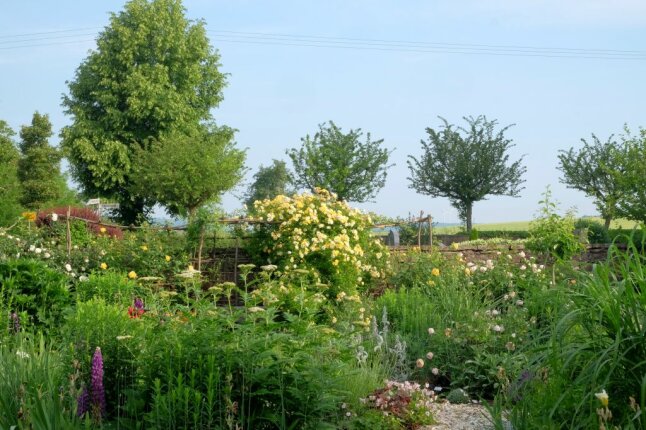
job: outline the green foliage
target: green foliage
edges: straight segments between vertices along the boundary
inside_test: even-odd
[[[137,162],[133,170],[133,191],[137,194],[165,206],[169,214],[175,216],[187,216],[191,219],[199,207],[207,203],[218,201],[221,194],[230,189],[241,179],[245,156],[244,151],[236,149],[233,140],[233,130],[226,127],[210,127],[190,134],[176,133],[150,144],[148,148],[135,151]]]
[[[552,195],[549,186],[543,194],[543,200],[539,201],[542,206],[540,210],[539,215],[531,224],[529,230],[530,236],[526,243],[527,248],[534,252],[550,257],[554,261],[562,262],[568,260],[585,249],[584,245],[579,237],[574,233],[575,227],[575,219],[573,213],[569,212],[564,216],[560,216],[557,212],[557,205],[552,199]]]
[[[645,260],[633,246],[627,254],[613,248],[609,262],[597,265],[591,274],[582,275],[577,288],[552,288],[552,295],[561,295],[558,319],[544,330],[543,336],[537,338],[530,355],[531,369],[509,401],[516,402],[510,415],[514,428],[558,428],[579,429],[600,428],[602,423],[598,411],[604,412],[604,406],[596,395],[605,391],[609,397],[608,407],[613,417],[602,424],[607,428],[646,429],[645,417],[638,412],[646,407],[646,345],[644,341],[646,334],[646,278],[643,271]]]
[[[367,134],[365,143],[360,141],[363,134],[361,129],[351,130],[347,133],[343,133],[335,123],[331,121],[327,124],[319,124],[319,130],[312,139],[309,135],[301,139],[302,147],[298,149],[291,149],[286,152],[292,160],[294,171],[294,185],[314,192],[316,188],[322,188],[334,193],[343,201],[364,202],[374,198],[379,190],[384,186],[387,174],[390,151],[382,147],[383,139],[371,142],[370,133]]]
[[[258,170],[254,175],[254,181],[249,187],[245,200],[248,210],[253,211],[253,205],[255,201],[267,199],[272,199],[280,195],[284,195],[288,196],[293,194],[290,174],[285,162],[273,159],[272,165],[265,167],[261,165]]]
[[[146,325],[147,321],[143,319],[133,319],[129,318],[127,306],[116,304],[111,304],[98,297],[87,302],[78,302],[73,312],[69,314],[61,328],[61,334],[69,350],[65,351],[70,362],[76,360],[79,364],[81,379],[87,388],[90,384],[92,356],[96,348],[100,346],[104,361],[104,377],[103,381],[106,395],[107,408],[108,414],[124,415],[116,412],[124,405],[126,400],[125,396],[137,383],[135,362],[141,351],[144,344]]]
[[[97,37],[97,50],[90,53],[77,70],[75,78],[69,83],[69,94],[64,97],[63,104],[74,122],[62,131],[62,144],[70,161],[73,178],[79,182],[87,195],[115,198],[120,204],[119,215],[127,223],[135,222],[154,203],[132,190],[136,160],[136,149],[148,150],[150,141],[162,141],[172,136],[192,133],[211,120],[210,110],[220,104],[225,77],[218,69],[219,57],[209,44],[204,22],[187,20],[181,0],[132,0],[125,4],[124,11],[111,16],[110,24]]]
[[[629,130],[626,130],[628,137],[626,137],[628,148],[626,173],[620,179],[621,186],[625,191],[625,198],[619,203],[618,215],[646,224],[646,174],[644,168],[646,165],[646,129],[640,129],[639,136],[630,136]]]
[[[623,201],[625,197],[630,191],[621,185],[621,179],[626,173],[628,158],[628,146],[625,137],[619,143],[610,136],[606,142],[601,142],[596,135],[592,134],[592,144],[582,138],[583,146],[577,150],[571,148],[567,151],[560,151],[559,158],[559,168],[563,174],[561,181],[571,188],[576,189],[595,199],[595,204],[605,222],[605,230],[609,228],[611,220],[617,216],[617,204]]]
[[[333,424],[343,398],[339,389],[342,376],[351,369],[342,359],[345,347],[323,328],[296,317],[279,318],[273,305],[261,310],[254,308],[211,310],[203,315],[179,314],[153,330],[146,356],[141,358],[144,380],[156,382],[146,387],[145,395],[151,407],[145,418],[149,425],[158,428],[171,428],[189,423],[196,428],[267,428],[334,428]]]
[[[68,285],[69,281],[67,277],[61,273],[48,267],[42,262],[24,259],[0,261],[0,309],[18,313],[22,316],[21,325],[25,327],[32,325],[40,329],[53,329],[59,324],[62,313],[71,301]]]
[[[470,403],[470,399],[468,395],[464,390],[460,388],[456,388],[451,390],[446,396],[446,400],[453,404],[466,404]]]
[[[35,112],[30,126],[23,126],[20,133],[21,141],[19,145],[22,155],[18,163],[18,177],[21,183],[22,189],[21,204],[25,207],[31,209],[39,209],[49,204],[57,203],[66,187],[64,179],[60,172],[60,163],[61,155],[57,149],[49,145],[48,140],[52,134],[52,126],[48,116]]]
[[[13,223],[18,217],[22,209],[19,202],[21,195],[21,189],[20,182],[18,178],[18,164],[20,155],[12,140],[13,132],[6,122],[0,120],[0,225],[8,225]]]
[[[505,138],[504,134],[510,126],[505,127],[496,132],[497,121],[488,121],[485,116],[463,118],[468,124],[468,128],[455,127],[442,118],[443,125],[438,131],[427,127],[428,141],[422,141],[422,155],[420,159],[409,156],[408,165],[411,173],[409,187],[414,189],[419,193],[436,197],[446,197],[457,210],[461,218],[466,224],[469,233],[472,227],[472,209],[475,202],[485,199],[489,195],[503,195],[516,197],[522,189],[522,176],[526,170],[522,164],[522,158],[508,165],[509,159],[508,150],[514,146],[510,139]]]
[[[72,366],[63,360],[62,355],[49,345],[45,345],[42,337],[38,342],[24,338],[13,347],[4,344],[0,345],[0,428],[39,429],[47,430],[66,429],[73,430],[83,428],[75,415],[76,410],[77,382],[78,374],[68,372]]]
[[[479,239],[479,231],[475,229],[472,229],[469,233],[469,239],[470,241],[474,241]]]
[[[596,244],[602,244],[610,242],[610,237],[607,229],[600,223],[596,221],[589,219],[585,218],[581,218],[576,221],[574,227],[578,230],[585,230],[587,233],[587,238],[589,243]]]
[[[532,337],[532,331],[540,316],[546,319],[551,307],[541,296],[540,285],[546,285],[548,281],[544,268],[522,253],[514,255],[500,253],[495,259],[478,262],[465,262],[460,254],[445,258],[439,254],[414,252],[404,256],[398,255],[393,268],[394,275],[389,280],[398,290],[387,292],[377,300],[376,307],[387,307],[393,333],[399,333],[406,342],[409,363],[421,358],[426,364],[414,374],[418,378],[438,385],[465,389],[471,396],[491,398],[500,391],[506,389],[520,372],[526,360],[522,349]],[[433,353],[429,360],[428,352]]]

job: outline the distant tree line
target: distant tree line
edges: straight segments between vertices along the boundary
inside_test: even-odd
[[[126,223],[140,223],[156,203],[172,215],[193,218],[199,208],[218,201],[223,193],[235,187],[244,176],[246,152],[235,145],[235,129],[215,123],[212,112],[221,102],[227,76],[219,70],[219,53],[209,44],[204,22],[187,20],[181,0],[129,0],[122,11],[111,15],[110,24],[97,37],[97,46],[79,66],[61,102],[72,122],[61,131],[61,149],[48,145],[53,130],[48,115],[34,114],[31,124],[21,128],[17,143],[9,126],[0,120],[0,223],[5,223],[23,209],[37,209],[52,204],[75,199],[59,169],[62,156],[68,158],[71,174],[84,198],[101,197],[120,203],[116,218]],[[511,126],[499,127],[497,121],[480,116],[464,118],[465,126],[456,126],[441,118],[440,127],[426,129],[426,139],[421,141],[421,154],[408,156],[409,187],[426,196],[447,198],[471,232],[474,204],[492,195],[518,197],[523,189],[525,168],[522,157],[511,159],[510,150],[516,145],[505,135]],[[324,187],[343,201],[368,202],[385,186],[393,150],[360,129],[344,130],[331,120],[320,125],[315,133],[302,138],[300,146],[287,151],[292,170],[280,159],[258,169],[243,199],[251,211],[255,200]],[[572,148],[559,154],[561,181],[593,198],[608,228],[612,219],[622,217],[646,222],[646,130],[633,135],[626,129],[622,135],[602,141],[594,135],[578,149]]]

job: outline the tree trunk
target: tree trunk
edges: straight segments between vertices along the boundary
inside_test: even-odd
[[[607,232],[609,229],[612,218],[613,217],[609,216],[610,215],[604,217],[604,227]]]
[[[473,203],[466,203],[466,209],[465,213],[466,223],[467,234],[470,234],[472,230],[472,209]]]

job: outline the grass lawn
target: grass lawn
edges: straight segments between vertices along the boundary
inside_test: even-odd
[[[498,223],[494,223],[474,224],[474,228],[480,231],[524,231],[528,230],[531,221],[512,221],[514,222]],[[622,219],[611,221],[611,229],[615,229],[619,228],[624,229],[632,229],[638,224],[633,221]],[[463,227],[457,226],[451,226],[449,227],[438,227],[434,228],[434,233],[439,234],[455,234],[461,231]],[[591,217],[589,218],[603,223],[603,219],[596,217]]]

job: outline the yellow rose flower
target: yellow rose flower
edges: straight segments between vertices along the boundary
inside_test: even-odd
[[[436,276],[440,276],[440,270],[437,268],[433,268],[431,272],[432,275],[438,277]]]
[[[99,231],[100,231],[101,234],[105,234],[107,230],[106,229],[105,227],[100,227]]]
[[[130,271],[128,274],[128,278],[131,279],[136,279],[137,277],[137,275],[135,271]]]
[[[100,265],[100,267],[102,270],[106,270],[108,267],[106,263],[104,262],[103,261]]]

